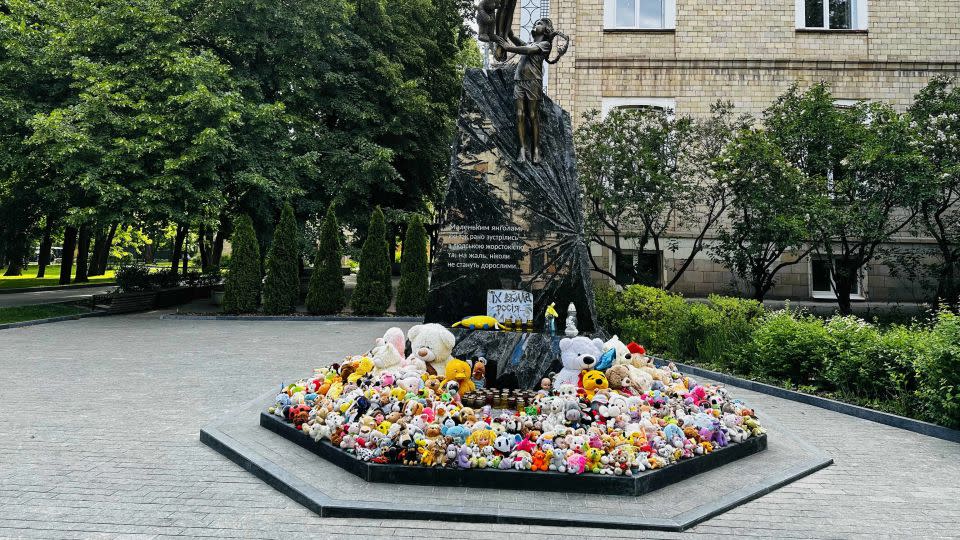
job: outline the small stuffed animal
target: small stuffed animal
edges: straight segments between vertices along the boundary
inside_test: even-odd
[[[441,386],[442,388],[446,388],[447,382],[454,381],[459,384],[459,396],[474,391],[476,388],[471,377],[472,371],[469,363],[458,359],[452,358],[446,364],[445,370],[446,374],[446,378]]]
[[[595,394],[600,390],[609,388],[609,384],[606,378],[602,372],[595,370],[590,370],[583,375],[583,388],[585,391],[588,400],[592,400]]]
[[[475,389],[482,389],[485,387],[486,379],[486,359],[480,356],[474,363],[473,370],[471,378],[474,384]]]

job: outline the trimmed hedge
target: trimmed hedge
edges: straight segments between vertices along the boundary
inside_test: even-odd
[[[826,319],[815,317],[794,309],[767,311],[756,301],[711,295],[706,302],[687,301],[680,295],[634,284],[620,293],[604,286],[596,290],[598,315],[605,327],[625,341],[637,341],[655,355],[694,363],[752,378],[785,385],[960,429],[960,316],[947,312],[940,313],[928,324],[897,325],[884,329],[853,316],[836,316]]]
[[[341,270],[342,251],[340,241],[340,229],[332,202],[327,211],[321,228],[319,245],[308,289],[306,300],[306,310],[312,314],[326,315],[339,313],[345,306],[345,291],[343,276]]]

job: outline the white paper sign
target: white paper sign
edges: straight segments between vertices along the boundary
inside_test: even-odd
[[[533,296],[530,292],[518,290],[487,290],[487,315],[496,319],[501,323],[509,319],[515,321],[524,321],[533,320],[534,316],[533,311]]]

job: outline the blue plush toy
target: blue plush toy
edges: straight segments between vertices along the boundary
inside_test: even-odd
[[[616,356],[616,348],[611,348],[600,356],[600,358],[597,365],[593,368],[600,371],[604,371],[612,367],[614,361]]]

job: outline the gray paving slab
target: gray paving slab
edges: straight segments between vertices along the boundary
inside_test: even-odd
[[[151,535],[253,538],[329,537],[460,538],[480,536],[502,538],[671,538],[683,535],[708,538],[724,535],[794,538],[903,537],[960,537],[960,445],[738,388],[735,393],[791,431],[807,438],[834,458],[834,465],[703,523],[684,533],[558,528],[516,524],[455,524],[432,520],[397,521],[380,519],[319,517],[200,443],[197,436],[201,427],[332,358],[366,348],[390,323],[191,321],[160,320],[157,313],[85,319],[0,332],[0,537],[82,538]],[[454,494],[487,505],[497,504],[492,496],[470,492]],[[689,486],[694,499],[720,487],[703,483]],[[537,505],[537,499],[505,498],[512,505]],[[576,506],[565,500],[554,511],[566,511]],[[410,498],[403,490],[396,497]]]

